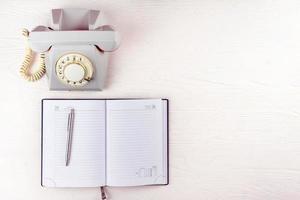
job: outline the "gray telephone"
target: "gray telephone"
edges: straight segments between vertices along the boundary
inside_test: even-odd
[[[77,9],[52,9],[52,23],[51,27],[39,26],[35,28],[31,31],[23,30],[23,35],[27,37],[28,45],[26,49],[26,55],[20,70],[21,75],[29,81],[35,81],[40,79],[46,73],[48,77],[50,90],[99,90],[103,89],[107,69],[108,59],[108,52],[114,51],[119,46],[119,35],[109,26],[102,23],[100,15],[100,11],[95,10]],[[31,74],[31,68],[34,52],[40,53],[40,68]]]

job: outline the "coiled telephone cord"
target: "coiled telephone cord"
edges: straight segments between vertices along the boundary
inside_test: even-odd
[[[30,48],[28,44],[27,45],[25,51],[25,57],[20,69],[20,73],[23,78],[29,81],[33,82],[38,80],[41,79],[46,72],[45,61],[45,55],[44,53],[40,53],[39,63],[39,67],[34,73],[30,72],[32,62],[33,58],[33,52]],[[29,32],[27,29],[23,29],[22,31],[22,35],[26,37],[28,40]]]

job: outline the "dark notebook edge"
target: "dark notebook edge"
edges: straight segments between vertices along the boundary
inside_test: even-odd
[[[42,99],[41,104],[41,152],[40,150],[41,154],[41,178],[40,183],[42,187],[44,187],[43,182],[43,107],[44,99]]]
[[[169,185],[169,100],[167,99],[163,99],[161,100],[166,100],[167,102],[167,183],[164,185]]]

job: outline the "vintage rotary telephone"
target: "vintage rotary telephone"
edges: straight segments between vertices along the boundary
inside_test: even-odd
[[[28,44],[25,57],[20,70],[21,75],[28,81],[37,81],[46,73],[48,77],[50,90],[99,90],[103,89],[107,69],[108,59],[108,52],[114,51],[119,46],[119,35],[109,26],[104,24],[100,16],[100,11],[96,10],[76,9],[53,9],[52,14],[51,27],[39,26],[35,28],[30,32],[24,28],[23,35],[27,38]],[[40,66],[38,70],[31,74],[31,66],[35,52],[40,54]]]

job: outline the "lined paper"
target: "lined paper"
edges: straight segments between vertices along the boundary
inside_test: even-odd
[[[44,186],[53,187],[95,187],[105,185],[106,176],[105,173],[105,117],[105,100],[44,100],[43,129],[43,169],[42,182]],[[75,108],[75,116],[73,137],[71,157],[69,166],[65,166],[65,157],[67,138],[67,124],[68,114],[71,108]]]
[[[160,99],[116,100],[56,100],[51,99],[43,101],[43,118],[42,185],[48,187],[97,187],[106,185],[111,186],[132,186],[158,184],[167,184],[168,169],[167,158],[167,102]],[[67,142],[67,126],[68,114],[73,107],[75,111],[74,129],[70,165],[65,167],[65,161]]]
[[[166,151],[167,145],[163,114],[165,114],[163,107],[165,105],[161,99],[155,100],[115,100],[107,101],[107,184],[111,186],[130,186],[154,184],[165,184],[167,181],[167,177],[166,162],[167,158]]]

